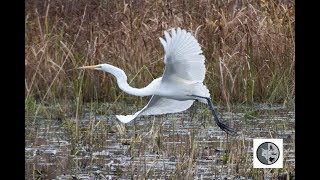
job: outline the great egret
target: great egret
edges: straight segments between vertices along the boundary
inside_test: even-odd
[[[132,115],[116,115],[117,119],[124,123],[127,123],[142,115],[155,115],[180,112],[186,110],[197,100],[208,105],[214,117],[216,124],[223,130],[229,134],[233,135],[236,132],[220,121],[216,114],[211,100],[209,91],[203,83],[205,76],[205,66],[204,62],[205,58],[202,54],[201,48],[194,36],[193,37],[189,31],[188,32],[179,28],[171,30],[171,37],[167,31],[164,31],[165,39],[159,38],[165,51],[164,61],[165,65],[163,76],[154,80],[147,86],[140,89],[131,87],[127,82],[127,77],[124,71],[116,67],[109,64],[101,64],[90,66],[83,66],[78,69],[90,69],[101,70],[110,73],[116,77],[119,88],[129,94],[137,96],[152,96],[147,105],[139,111]]]

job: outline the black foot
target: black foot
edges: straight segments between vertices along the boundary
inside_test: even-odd
[[[219,119],[215,118],[215,121],[218,126],[219,127],[228,134],[232,136],[236,136],[237,134],[237,132],[233,129],[231,128],[227,125],[221,122]]]
[[[233,129],[231,128],[227,125],[220,121],[215,112],[211,99],[209,97],[205,97],[194,95],[192,95],[192,96],[200,98],[202,98],[206,99],[210,109],[214,117],[214,119],[216,123],[218,126],[219,127],[228,134],[232,136],[238,135],[237,134],[237,132]]]

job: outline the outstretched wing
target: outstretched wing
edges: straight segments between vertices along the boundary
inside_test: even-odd
[[[167,81],[179,79],[183,81],[193,83],[199,82],[203,82],[205,75],[205,65],[204,63],[205,57],[201,54],[202,52],[201,48],[195,37],[191,35],[191,33],[181,29],[177,27],[177,30],[173,29],[171,31],[171,37],[168,32],[164,32],[166,40],[159,38],[164,48],[165,52],[164,63],[165,61],[165,69],[162,80],[166,80]]]
[[[148,103],[144,108],[137,112],[133,115],[125,115],[127,116],[121,115],[116,115],[116,116],[121,122],[126,123],[127,123],[138,117],[142,115],[157,115],[161,114],[174,113],[183,111],[187,109],[193,104],[194,100],[178,101],[179,100],[170,99],[162,97],[155,95],[153,95]]]

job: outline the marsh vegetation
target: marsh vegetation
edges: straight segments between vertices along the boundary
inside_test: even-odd
[[[48,1],[28,0],[26,4],[25,19],[25,79],[26,179],[49,178],[93,178],[156,178],[160,179],[203,178],[277,178],[293,178],[295,163],[294,157],[295,45],[295,36],[294,1],[244,1],[238,0],[224,1],[220,0],[206,1],[117,1],[74,1],[52,0]],[[100,72],[79,71],[74,68],[85,65],[108,63],[119,67],[127,73],[131,86],[143,87],[162,74],[164,66],[163,59],[164,51],[158,38],[163,36],[163,31],[173,27],[180,27],[192,32],[201,44],[206,60],[206,77],[205,82],[217,107],[219,117],[239,130],[240,136],[230,138],[218,129],[213,122],[207,107],[196,104],[187,112],[161,116],[143,117],[127,125],[119,124],[113,115],[132,113],[144,106],[148,98],[141,98],[127,95],[120,91],[111,75]],[[284,168],[271,170],[253,169],[251,160],[252,152],[252,141],[254,137],[283,138],[285,143],[285,155]]]

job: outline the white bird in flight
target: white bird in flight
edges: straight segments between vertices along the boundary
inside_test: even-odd
[[[101,64],[90,66],[83,66],[78,69],[90,69],[101,70],[110,73],[116,77],[119,88],[129,94],[137,96],[152,96],[147,105],[139,111],[132,115],[116,115],[117,119],[124,123],[127,123],[142,115],[156,115],[179,112],[187,110],[193,103],[196,100],[203,103],[208,104],[217,125],[228,134],[234,135],[235,131],[219,120],[216,114],[211,100],[209,91],[203,83],[205,76],[205,58],[202,52],[200,45],[192,34],[183,29],[178,28],[176,29],[171,29],[171,37],[167,31],[164,31],[165,39],[159,38],[165,51],[164,61],[165,65],[163,76],[154,80],[147,86],[143,88],[132,88],[127,82],[127,77],[124,71],[116,67],[109,64]]]

